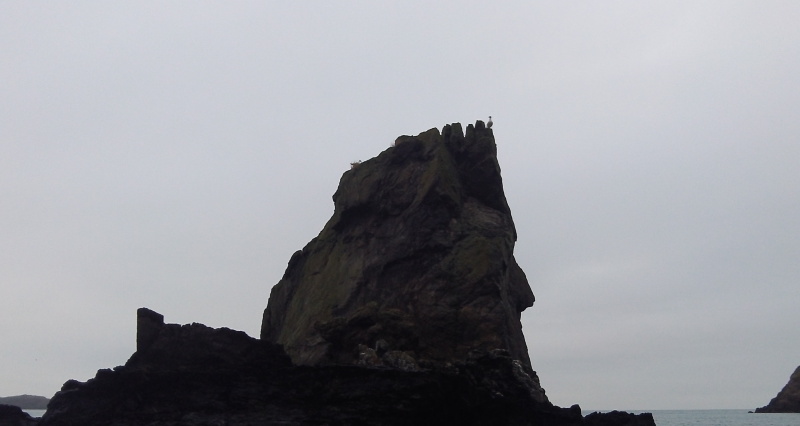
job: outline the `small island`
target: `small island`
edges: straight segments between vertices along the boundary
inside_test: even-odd
[[[42,410],[46,409],[50,399],[42,396],[29,395],[25,394],[26,395],[21,395],[5,397],[0,397],[0,404],[15,406],[25,409],[33,409]]]

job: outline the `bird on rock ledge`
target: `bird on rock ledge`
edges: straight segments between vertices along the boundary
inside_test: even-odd
[[[486,125],[487,125],[487,128],[491,128],[493,124],[493,122],[491,116],[489,116],[489,119]]]

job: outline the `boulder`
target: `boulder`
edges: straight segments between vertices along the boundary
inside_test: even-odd
[[[652,413],[648,413],[634,414],[615,410],[615,411],[600,413],[601,412],[596,412],[589,414],[585,417],[585,426],[654,426],[655,422]]]
[[[20,407],[11,405],[0,404],[0,426],[34,426],[38,424],[38,419],[33,418],[27,413],[23,411]]]

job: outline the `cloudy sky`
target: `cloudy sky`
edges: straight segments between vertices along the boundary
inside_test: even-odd
[[[226,326],[257,336],[271,286],[279,280],[292,253],[317,235],[333,211],[331,197],[350,162],[374,157],[402,134],[414,134],[455,121],[467,124],[492,115],[506,192],[519,234],[516,253],[538,300],[521,318],[533,362],[552,402],[562,406],[579,403],[586,409],[756,408],[774,397],[800,362],[800,29],[800,3],[792,1],[438,2],[391,1],[333,2],[32,2],[11,0],[0,5],[0,395],[54,394],[67,379],[90,379],[98,369],[124,364],[135,349],[135,311],[144,305],[165,315],[167,322]]]

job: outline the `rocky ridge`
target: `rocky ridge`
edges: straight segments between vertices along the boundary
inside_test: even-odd
[[[788,382],[776,396],[766,406],[755,409],[755,413],[800,413],[800,366],[798,366],[791,376]]]
[[[655,425],[652,416],[616,412],[582,417],[578,405],[562,409],[549,402],[529,359],[519,319],[521,312],[534,303],[533,292],[512,254],[516,233],[503,190],[493,133],[479,121],[462,132],[460,123],[397,139],[392,148],[344,173],[334,199],[335,213],[315,239],[292,256],[283,278],[273,289],[264,315],[260,340],[231,329],[213,329],[200,324],[165,324],[163,316],[144,307],[137,312],[137,350],[124,366],[101,370],[87,382],[69,380],[53,398],[40,424],[46,426],[142,425],[163,426],[284,424],[289,425],[422,425],[426,424],[501,425]]]

